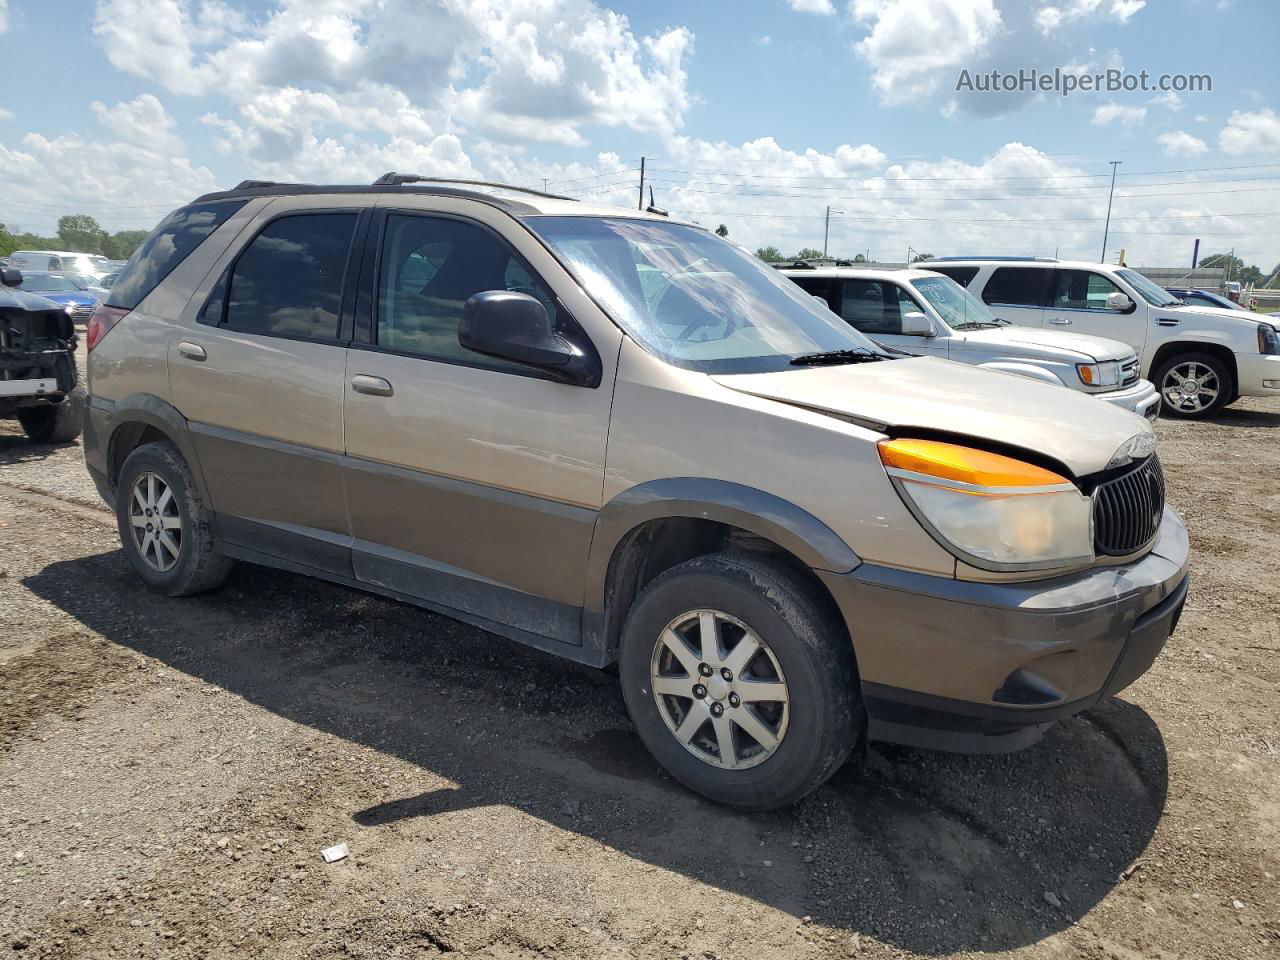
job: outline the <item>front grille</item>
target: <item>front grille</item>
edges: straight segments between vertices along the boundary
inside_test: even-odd
[[[1136,382],[1139,377],[1139,364],[1138,360],[1135,356],[1134,358],[1121,364],[1121,386],[1128,386]]]
[[[78,305],[74,305],[71,314],[73,320],[87,322],[93,311],[94,306]]]
[[[1161,466],[1157,456],[1153,455],[1125,474],[1100,484],[1095,490],[1093,511],[1095,544],[1098,553],[1110,556],[1123,556],[1141,549],[1154,538],[1160,526],[1165,500],[1165,485]]]

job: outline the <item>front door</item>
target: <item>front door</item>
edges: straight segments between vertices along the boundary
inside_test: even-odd
[[[1099,273],[1081,269],[1059,269],[1056,273],[1045,313],[1045,325],[1049,328],[1104,337],[1130,344],[1140,356],[1144,348],[1147,329],[1147,303],[1140,299],[1131,303],[1131,307],[1123,311],[1107,307],[1106,302],[1110,294],[1121,293],[1130,296],[1107,277]]]
[[[346,351],[341,321],[345,293],[355,293],[350,267],[358,212],[332,209],[296,212],[270,220],[242,249],[223,255],[227,263],[194,317],[179,330],[169,344],[169,369],[175,404],[187,419],[216,517],[216,534],[225,543],[326,573],[350,577],[350,538],[342,489],[343,415]]]
[[[612,380],[595,389],[558,383],[534,369],[468,351],[459,344],[457,330],[465,301],[486,290],[517,290],[539,298],[560,328],[584,336],[546,282],[495,228],[472,220],[436,214],[391,211],[380,215],[370,236],[378,250],[368,342],[353,344],[348,363],[345,403],[348,505],[354,537],[353,564],[359,580],[555,640],[579,643],[585,565],[596,515],[600,507]]]
[[[935,324],[930,315],[909,293],[896,283],[881,279],[849,278],[835,283],[841,284],[839,313],[853,327],[877,342],[913,355],[947,357],[947,338],[903,335],[902,315],[912,312],[922,313],[931,324]]]

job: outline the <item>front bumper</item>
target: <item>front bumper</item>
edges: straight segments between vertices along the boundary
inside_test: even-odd
[[[1151,422],[1155,421],[1159,414],[1161,402],[1159,392],[1149,380],[1139,379],[1136,383],[1126,388],[1108,393],[1095,395],[1098,399],[1138,414]]]
[[[1237,391],[1241,396],[1280,396],[1280,356],[1254,353],[1237,353],[1235,356],[1238,380]]]
[[[1034,582],[976,583],[864,564],[848,574],[820,573],[844,615],[855,648],[869,722],[869,738],[960,752],[1000,752],[1024,747],[1038,739],[1052,722],[1072,715],[1123,689],[1148,670],[1177,624],[1187,593],[1188,542],[1185,528],[1176,513],[1167,507],[1152,551],[1135,562]]]

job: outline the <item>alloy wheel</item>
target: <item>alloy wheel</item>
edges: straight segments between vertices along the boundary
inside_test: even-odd
[[[1184,361],[1169,368],[1161,385],[1161,391],[1166,403],[1174,410],[1187,413],[1196,413],[1205,411],[1217,401],[1221,389],[1217,373],[1206,364],[1196,361]]]
[[[161,476],[151,472],[143,472],[134,482],[130,497],[129,520],[136,547],[145,563],[158,572],[165,573],[172,569],[178,560],[182,546],[183,526],[176,499],[171,488]]]
[[[651,688],[659,711],[672,735],[693,755],[714,767],[739,770],[757,766],[775,753],[783,741],[789,721],[789,691],[781,667],[767,643],[745,623],[719,610],[702,609],[685,612],[670,622],[655,642],[650,671]]]

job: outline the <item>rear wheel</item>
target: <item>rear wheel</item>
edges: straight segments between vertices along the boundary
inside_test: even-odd
[[[1162,362],[1156,373],[1155,382],[1162,399],[1164,415],[1177,418],[1200,418],[1212,415],[1232,400],[1235,394],[1235,385],[1226,364],[1214,355],[1202,353],[1185,353],[1173,356]]]
[[[166,441],[140,445],[126,458],[118,479],[115,498],[118,527],[125,552],[139,576],[155,591],[171,596],[183,596],[211,590],[223,584],[234,562],[214,551],[210,511],[200,495],[189,468],[179,451]]]
[[[83,424],[84,394],[78,386],[59,403],[19,409],[17,419],[27,437],[36,443],[69,443],[80,436]]]
[[[627,708],[646,746],[677,780],[707,797],[742,809],[768,809],[796,802],[828,779],[844,762],[862,730],[863,715],[852,651],[844,628],[807,585],[785,566],[761,558],[717,554],[682,563],[653,581],[635,602],[624,627],[619,672]]]

